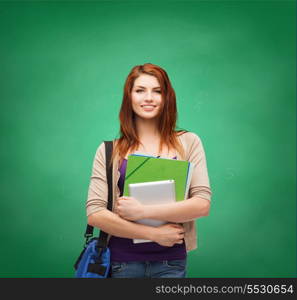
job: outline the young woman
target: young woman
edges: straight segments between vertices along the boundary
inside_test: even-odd
[[[180,278],[186,276],[187,252],[197,248],[195,219],[209,214],[211,194],[204,149],[200,138],[194,133],[184,130],[176,131],[177,110],[175,93],[165,70],[156,65],[148,63],[132,68],[125,82],[123,99],[119,115],[120,123],[120,138],[113,141],[114,149],[112,158],[113,166],[113,207],[112,211],[107,210],[107,186],[105,164],[105,146],[103,142],[99,146],[95,155],[86,206],[89,224],[108,233],[108,243],[111,253],[111,277],[118,278],[125,278],[147,277],[151,278],[172,277]],[[153,205],[142,205],[135,197],[122,197],[128,155],[134,153],[146,154],[166,158],[187,160],[195,165],[187,199],[176,203]],[[157,227],[146,226],[133,221],[148,218],[167,221],[167,224]],[[133,239],[147,239],[153,242],[133,243]]]

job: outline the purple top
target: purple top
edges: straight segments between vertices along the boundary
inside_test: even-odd
[[[187,254],[186,252],[185,241],[181,244],[175,244],[171,247],[162,246],[157,243],[153,242],[140,243],[134,244],[132,239],[116,237],[117,236],[111,236],[109,243],[109,246],[111,254],[111,261],[123,262],[132,261],[157,261],[179,259],[185,259]],[[119,179],[118,184],[120,191],[120,196],[122,196],[123,192],[127,161],[128,160],[124,159],[119,169],[121,174]]]

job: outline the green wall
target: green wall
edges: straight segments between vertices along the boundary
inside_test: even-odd
[[[210,216],[198,220],[199,249],[189,253],[189,277],[296,277],[296,63],[296,1],[158,1],[26,2],[0,2],[0,28],[1,170],[1,228],[0,277],[74,277],[73,264],[82,248],[86,222],[85,203],[93,158],[98,145],[103,141],[118,137],[118,114],[121,103],[124,80],[133,66],[149,62],[159,65],[166,70],[176,91],[179,117],[178,126],[198,134],[204,143],[213,195]]]

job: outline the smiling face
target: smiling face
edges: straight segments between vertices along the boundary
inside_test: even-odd
[[[157,117],[161,109],[162,100],[161,89],[160,85],[156,77],[146,74],[142,74],[134,81],[134,85],[131,92],[132,102],[132,107],[137,117],[145,119],[152,119]]]

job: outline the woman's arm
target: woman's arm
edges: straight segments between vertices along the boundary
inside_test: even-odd
[[[88,218],[88,224],[94,227],[97,227],[109,234],[119,237],[135,239],[146,239],[151,240],[161,245],[170,247],[176,244],[180,244],[183,242],[184,234],[184,230],[182,226],[177,224],[168,224],[157,227],[153,227],[128,221],[123,219],[116,214],[106,209],[104,209],[90,215]]]
[[[205,199],[194,196],[194,197],[190,198],[186,200],[168,204],[152,205],[145,207],[144,212],[143,218],[151,218],[161,220],[166,220],[170,222],[174,222],[181,223],[193,220],[200,217],[208,216],[210,207],[210,201]]]
[[[152,239],[153,231],[154,228],[140,224],[134,223],[123,219],[119,216],[106,209],[92,214],[88,217],[88,224],[101,229],[111,235],[125,238],[146,239]]]
[[[136,199],[132,197],[120,197],[116,205],[116,212],[123,218],[129,220],[137,220],[147,218],[167,221],[170,222],[183,223],[209,214],[210,205],[210,201],[205,199],[195,196],[186,200],[173,203],[165,204],[143,205]]]

